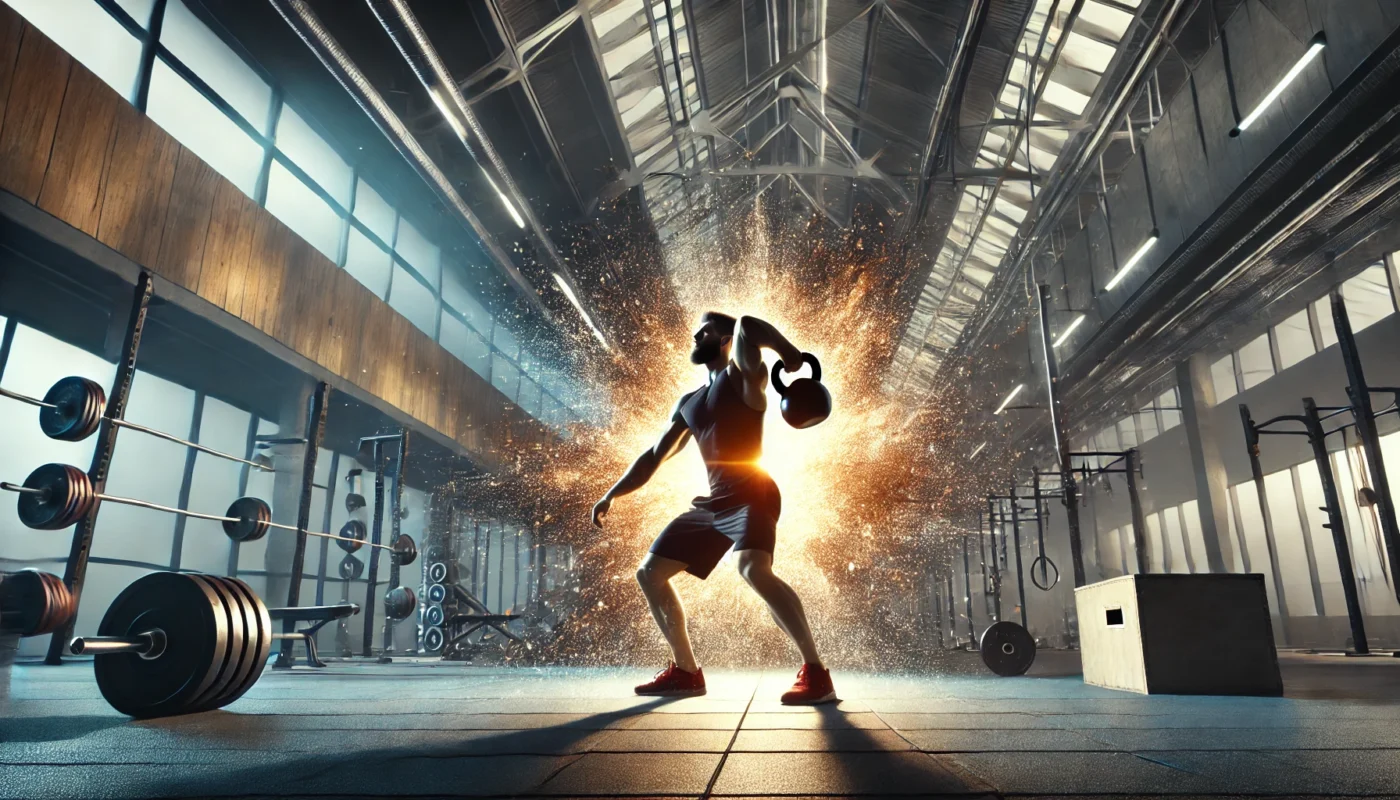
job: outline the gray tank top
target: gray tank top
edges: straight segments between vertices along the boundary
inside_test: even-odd
[[[716,511],[748,503],[752,496],[774,489],[771,477],[756,463],[762,453],[763,413],[745,404],[736,374],[737,368],[731,365],[723,371],[709,384],[683,396],[678,405],[674,419],[685,423],[694,438],[706,465],[711,492],[711,496],[695,498],[696,507]]]

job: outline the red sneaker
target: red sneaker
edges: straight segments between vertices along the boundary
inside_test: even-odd
[[[812,664],[803,664],[798,673],[796,681],[792,688],[781,696],[781,703],[787,705],[813,705],[838,701],[828,669]]]
[[[687,672],[671,662],[666,668],[662,670],[649,682],[635,687],[635,694],[649,696],[698,696],[707,693],[702,669],[698,668],[695,672]]]

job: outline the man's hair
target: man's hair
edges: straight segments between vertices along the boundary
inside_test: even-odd
[[[707,311],[702,317],[702,323],[712,323],[721,336],[733,336],[738,321],[733,317],[716,311]]]

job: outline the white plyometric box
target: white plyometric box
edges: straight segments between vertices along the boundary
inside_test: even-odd
[[[1263,575],[1200,574],[1196,575],[1126,575],[1075,589],[1084,682],[1093,685],[1142,693],[1253,695],[1275,696],[1283,694]]]

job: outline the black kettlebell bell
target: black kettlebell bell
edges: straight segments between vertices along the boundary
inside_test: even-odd
[[[802,429],[814,426],[825,420],[832,412],[832,400],[828,391],[820,381],[822,369],[817,358],[810,353],[803,352],[802,361],[812,366],[811,378],[799,378],[788,385],[783,382],[781,375],[785,368],[781,359],[774,363],[770,379],[781,398],[780,408],[783,418],[794,428]]]

